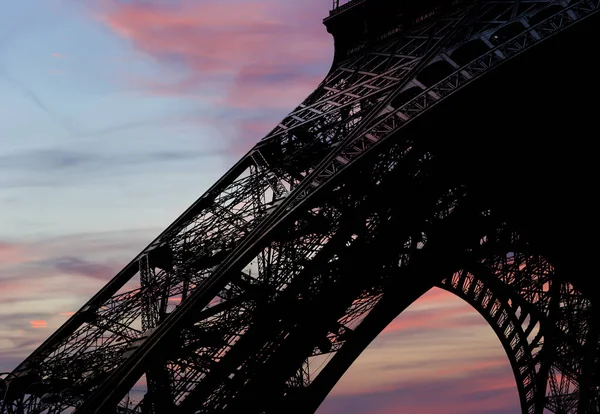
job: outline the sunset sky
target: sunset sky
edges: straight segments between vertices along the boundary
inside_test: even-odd
[[[0,27],[0,372],[11,370],[199,196],[246,151],[313,90],[329,69],[333,54],[333,41],[321,23],[331,6],[331,0],[22,0],[2,3]],[[509,414],[519,411],[517,391],[509,364],[500,343],[482,318],[463,301],[440,290],[431,290],[394,321],[349,370],[320,409],[318,414],[465,413]]]

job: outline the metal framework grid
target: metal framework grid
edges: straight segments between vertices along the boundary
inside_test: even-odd
[[[494,213],[473,203],[461,186],[428,173],[437,159],[411,135],[402,136],[403,128],[431,108],[491,70],[598,11],[600,0],[508,1],[455,1],[450,11],[431,10],[408,30],[392,30],[373,45],[357,44],[346,59],[337,63],[315,91],[67,322],[0,383],[2,413],[190,413],[287,412],[293,407],[312,413],[351,363],[388,322],[434,284],[463,298],[485,317],[503,344],[515,374],[523,413],[600,413],[600,393],[597,376],[600,337],[589,300],[555,272],[553,266]],[[401,187],[406,204],[386,196],[392,188]],[[440,275],[438,282],[418,276],[433,273]]]

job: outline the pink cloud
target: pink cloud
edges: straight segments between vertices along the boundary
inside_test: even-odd
[[[421,296],[417,301],[422,304],[427,303],[437,303],[442,302],[455,301],[456,297],[455,295],[449,292],[439,288],[433,288]]]
[[[36,329],[40,329],[47,328],[47,321],[43,320],[33,320],[29,322],[31,326],[31,328]]]
[[[331,50],[323,46],[325,41],[331,43],[331,39],[320,24],[320,17],[310,13],[285,14],[285,5],[280,2],[269,1],[251,2],[237,1],[227,2],[207,1],[199,2],[188,0],[179,2],[177,6],[160,6],[149,2],[139,3],[120,3],[110,0],[106,0],[97,17],[117,34],[131,41],[136,48],[166,64],[183,65],[188,71],[183,78],[173,83],[162,85],[154,80],[148,83],[154,92],[184,94],[197,91],[198,86],[229,77],[236,77],[246,66],[251,65],[259,71],[274,65],[302,66],[331,60]]]
[[[448,414],[459,414],[468,413],[479,414],[489,412],[498,412],[501,410],[506,413],[513,412],[514,408],[518,409],[518,405],[514,404],[515,397],[511,398],[512,390],[504,390],[506,392],[496,393],[483,399],[474,398],[473,400],[466,399],[462,394],[450,395],[450,393],[438,394],[433,398],[427,398],[424,394],[422,400],[399,404],[394,404],[377,411],[378,414],[395,414],[403,412],[414,414],[437,414],[441,412]],[[476,379],[460,385],[467,387],[477,384],[480,381]]]
[[[327,13],[328,4],[318,0],[308,0],[304,2],[284,2],[273,0],[248,1],[182,0],[167,5],[150,2],[121,2],[114,0],[99,0],[101,6],[95,10],[95,17],[115,34],[131,43],[136,50],[152,58],[160,67],[160,77],[146,77],[131,73],[123,74],[128,85],[158,96],[183,96],[208,102],[214,111],[213,117],[219,129],[234,129],[231,135],[225,136],[230,142],[232,155],[237,156],[262,137],[258,131],[248,135],[250,119],[269,119],[270,128],[260,128],[263,134],[273,128],[285,112],[290,111],[308,95],[325,75],[331,63],[333,55],[333,41],[321,22]]]
[[[273,122],[261,120],[242,120],[237,123],[236,128],[236,139],[230,144],[229,151],[233,156],[240,157],[244,155],[261,137],[266,135],[274,126]]]
[[[66,57],[66,55],[59,53],[51,53],[51,56],[57,58],[62,58]]]
[[[246,66],[240,70],[226,99],[227,104],[231,107],[250,109],[258,107],[267,109],[287,107],[291,109],[299,103],[312,90],[317,86],[322,79],[321,75],[314,75],[298,73],[295,69],[282,65],[255,64]]]
[[[457,360],[455,369],[463,375],[459,377],[432,377],[425,381],[408,381],[367,393],[348,395],[330,395],[316,413],[319,414],[333,414],[343,412],[347,414],[365,414],[369,413],[386,414],[407,413],[416,414],[459,413],[463,414],[496,413],[511,413],[519,410],[519,401],[515,381],[508,361],[492,360],[490,364],[481,363],[469,365],[468,361]]]
[[[479,319],[472,318],[475,314],[475,310],[465,303],[457,306],[446,308],[442,310],[438,309],[410,310],[402,314],[388,325],[383,331],[383,334],[411,329],[444,329],[455,328],[465,326],[475,326],[488,325],[483,318]]]
[[[21,247],[15,244],[7,243],[0,242],[0,261],[5,265],[11,265],[21,263],[25,261],[26,257],[25,253]]]
[[[445,377],[449,376],[458,372],[468,375],[473,375],[480,372],[509,366],[509,361],[507,357],[503,356],[500,358],[485,360],[476,360],[458,361],[452,366],[435,370],[436,376]],[[484,388],[489,389],[504,388],[514,386],[514,379],[511,377],[498,379],[499,378],[494,378],[488,379]]]

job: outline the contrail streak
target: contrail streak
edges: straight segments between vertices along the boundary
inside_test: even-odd
[[[37,107],[48,115],[52,119],[56,122],[66,131],[70,134],[73,132],[53,113],[31,89],[10,75],[0,61],[0,75],[8,81],[14,87],[19,90]],[[0,48],[10,38],[10,34],[14,34],[16,30],[9,29],[6,35],[0,38]]]
[[[52,119],[56,122],[67,132],[72,135],[73,133],[62,121],[62,120],[55,115],[41,100],[33,91],[23,84],[16,79],[9,75],[5,69],[0,66],[0,76],[4,77],[5,79],[17,89],[21,91],[33,104],[48,115]]]

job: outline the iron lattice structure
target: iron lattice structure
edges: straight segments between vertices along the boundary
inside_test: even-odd
[[[3,413],[252,413],[313,412],[358,355],[394,317],[434,285],[448,290],[471,304],[491,325],[503,345],[514,372],[523,413],[600,413],[598,297],[587,281],[594,279],[580,240],[572,250],[561,247],[558,226],[535,225],[546,189],[533,171],[564,174],[574,166],[546,168],[540,160],[551,141],[523,132],[525,120],[560,105],[559,91],[576,89],[558,85],[567,68],[597,73],[576,61],[596,32],[600,0],[463,0],[415,5],[356,0],[335,8],[324,22],[336,41],[336,55],[330,72],[314,92],[84,306],[0,383]],[[564,118],[585,111],[572,102],[562,108]],[[502,90],[522,93],[507,104]],[[566,157],[568,144],[554,145]],[[553,204],[567,193],[554,193]],[[554,102],[541,92],[551,90]],[[536,88],[534,79],[545,78]]]

